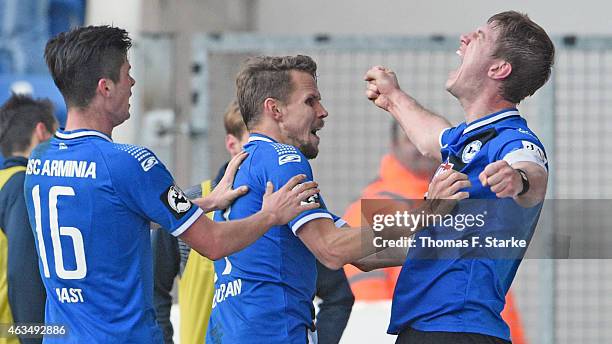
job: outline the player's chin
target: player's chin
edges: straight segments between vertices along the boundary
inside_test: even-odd
[[[300,150],[301,150],[304,155],[307,159],[313,159],[317,157],[319,152],[318,147],[318,142],[315,144],[311,143],[303,145]]]

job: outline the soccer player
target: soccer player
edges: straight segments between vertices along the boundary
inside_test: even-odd
[[[41,281],[36,250],[29,221],[23,192],[27,158],[32,150],[40,143],[49,139],[57,127],[57,122],[53,114],[53,106],[49,100],[36,100],[26,95],[12,95],[0,109],[0,148],[7,158],[0,172],[0,262],[0,274],[2,282],[0,289],[0,322],[6,324],[44,324],[45,304],[46,296],[44,287]],[[42,338],[7,339],[8,343],[19,343],[28,344],[41,343]]]
[[[305,343],[316,337],[313,321],[314,310],[312,302],[316,283],[316,259],[332,270],[337,270],[345,264],[375,253],[373,230],[367,229],[336,229],[346,223],[326,209],[322,196],[318,194],[310,198],[308,202],[321,204],[319,208],[303,212],[283,225],[272,226],[265,235],[243,250],[215,262],[216,281],[213,308],[207,335],[207,343]],[[328,113],[322,105],[316,81],[316,63],[309,56],[255,57],[246,61],[237,77],[237,94],[241,113],[251,135],[245,149],[249,154],[242,164],[235,178],[236,185],[246,184],[252,192],[238,199],[229,208],[215,213],[215,219],[221,221],[241,219],[254,213],[260,208],[266,180],[282,183],[295,173],[306,174],[311,181],[313,176],[308,160],[318,156],[319,137],[317,133],[323,126]],[[448,171],[432,182],[429,191],[431,199],[443,198],[460,199],[468,196],[458,190],[469,186],[466,175]],[[387,238],[404,237],[408,232],[397,229],[383,234]],[[437,207],[429,211],[443,211]]]
[[[554,58],[554,46],[545,31],[525,15],[512,11],[492,15],[486,24],[461,37],[458,52],[461,62],[457,70],[450,73],[446,85],[446,90],[458,99],[465,112],[465,122],[453,128],[445,119],[425,109],[399,87],[395,74],[387,68],[375,66],[366,73],[365,79],[368,83],[366,94],[375,104],[393,115],[422,153],[443,162],[438,171],[453,169],[467,174],[473,185],[466,190],[473,199],[505,199],[518,207],[516,215],[530,220],[520,230],[527,237],[531,236],[546,191],[548,167],[543,145],[531,130],[516,108],[520,101],[536,92],[549,78]],[[425,247],[409,251],[395,290],[389,333],[399,335],[396,343],[506,343],[510,340],[508,327],[499,314],[504,307],[504,297],[510,286],[521,259],[444,259],[434,260],[410,259],[424,253]],[[481,230],[481,236],[490,235],[504,223],[488,223]],[[433,228],[435,234],[444,235],[444,228]]]
[[[215,223],[202,214],[211,210],[225,207],[246,190],[231,190],[233,175],[244,154],[240,154],[229,164],[228,173],[209,197],[191,202],[175,184],[169,172],[151,151],[143,147],[114,143],[111,138],[113,129],[129,118],[131,89],[136,81],[129,75],[130,65],[126,56],[132,41],[124,29],[106,26],[89,26],[62,33],[48,42],[45,51],[46,61],[55,82],[67,103],[68,115],[65,129],[59,129],[51,140],[38,146],[31,154],[26,171],[25,194],[30,221],[36,240],[42,278],[48,295],[45,319],[48,324],[65,326],[66,336],[45,336],[44,343],[162,343],[162,334],[156,323],[152,299],[152,264],[149,223],[156,222],[183,240],[200,253],[214,260],[241,249],[259,237],[272,225],[284,223],[303,211],[317,208],[312,204],[300,205],[301,201],[317,193],[314,183],[297,184],[304,176],[295,176],[276,193],[272,193],[272,185],[268,183],[263,204],[252,217],[236,222]]]

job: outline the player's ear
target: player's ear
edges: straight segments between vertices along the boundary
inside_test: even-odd
[[[493,79],[498,80],[502,80],[506,78],[511,74],[512,68],[511,64],[509,62],[502,60],[498,60],[489,68],[488,72],[488,76]]]
[[[264,113],[265,113],[271,116],[275,119],[278,120],[281,116],[282,118],[282,113],[280,108],[281,104],[277,99],[269,97],[271,98],[266,98],[264,101]]]
[[[44,123],[40,122],[38,122],[35,127],[34,130],[33,134],[38,143],[43,142],[49,139],[52,135],[47,129]]]
[[[108,97],[113,90],[115,85],[114,84],[111,79],[104,78],[102,78],[98,80],[97,88],[96,89],[97,93],[98,93],[105,97]]]
[[[225,141],[225,145],[226,149],[230,154],[232,157],[238,154],[242,149],[242,145],[239,139],[234,136],[234,135],[230,134],[226,134]]]

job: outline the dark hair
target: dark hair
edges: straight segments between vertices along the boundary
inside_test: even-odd
[[[293,70],[306,72],[316,78],[316,73],[317,65],[311,57],[303,55],[296,56],[285,56],[281,57],[265,56],[253,57],[248,59],[244,62],[236,80],[237,90],[237,97],[240,110],[247,128],[251,127],[257,120],[262,110],[263,101],[268,98],[274,98],[286,103],[293,89],[289,71]]]
[[[239,139],[240,139],[247,130],[242,117],[237,101],[233,100],[228,106],[224,114],[223,120],[226,134],[230,134]]]
[[[119,28],[107,26],[88,26],[74,29],[70,31],[61,33],[48,41],[45,50],[45,56],[46,62],[56,85],[62,94],[68,107],[77,107],[82,108],[87,107],[95,94],[98,82],[102,78],[107,78],[117,83],[120,77],[119,72],[122,65],[127,60],[127,52],[131,45],[131,40],[125,30]]]
[[[12,155],[16,152],[24,151],[29,147],[34,129],[38,123],[43,123],[49,132],[54,132],[57,122],[53,114],[53,107],[52,102],[48,99],[34,99],[30,96],[13,94],[0,108],[0,147],[4,156],[8,156]]]
[[[549,79],[554,61],[555,49],[551,40],[544,29],[530,19],[527,15],[513,11],[507,11],[492,16],[488,21],[498,32],[495,51],[493,57],[505,60],[513,67],[509,76],[503,80],[501,93],[504,98],[513,103],[518,103],[526,97],[534,94]]]

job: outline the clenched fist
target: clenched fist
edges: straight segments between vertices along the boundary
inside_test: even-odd
[[[383,109],[388,111],[391,104],[391,97],[396,91],[401,91],[395,73],[389,69],[381,66],[374,66],[365,74],[364,79],[367,83],[366,97],[374,102],[374,104]]]
[[[509,165],[507,161],[501,160],[489,164],[485,168],[481,174],[480,172],[479,179],[484,187],[489,186],[492,192],[494,192],[498,198],[515,197],[523,190],[523,182],[520,173]]]

